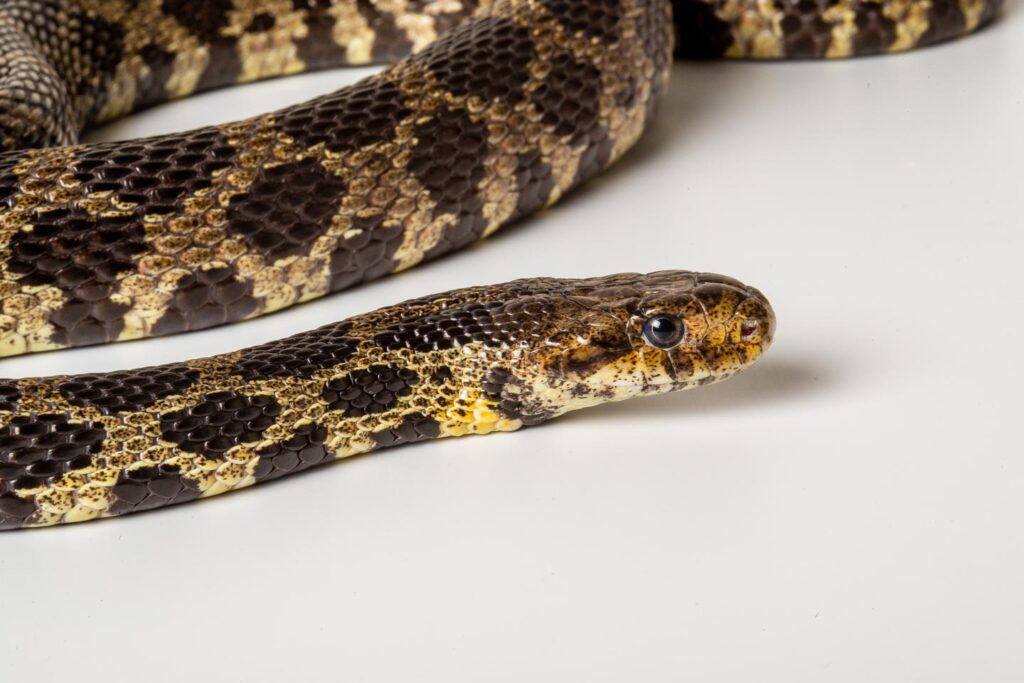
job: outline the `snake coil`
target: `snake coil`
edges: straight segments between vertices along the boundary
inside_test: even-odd
[[[0,355],[13,355],[204,329],[269,313],[441,256],[551,204],[619,159],[638,140],[667,84],[673,50],[684,56],[759,58],[841,57],[904,50],[970,32],[994,18],[999,0],[402,0],[9,0],[0,7],[0,148],[0,256]],[[771,309],[758,291],[722,276],[670,272],[575,281],[543,279],[452,292],[399,305],[275,343],[209,359],[117,373],[0,381],[0,528],[50,525],[143,510],[228,491],[354,453],[436,437],[516,429],[592,403],[696,386],[728,377],[759,359],[775,330]],[[82,129],[170,99],[225,85],[346,64],[395,62],[377,75],[317,99],[246,120],[139,140],[77,145]]]

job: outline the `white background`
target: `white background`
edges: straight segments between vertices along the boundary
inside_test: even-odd
[[[1024,680],[1024,370],[1021,194],[1024,177],[1024,14],[1015,12],[978,37],[908,55],[837,63],[680,63],[657,124],[625,162],[557,208],[460,254],[295,310],[234,327],[161,340],[3,361],[1,374],[18,376],[102,370],[179,360],[270,340],[420,294],[532,275],[585,276],[628,270],[687,268],[724,272],[760,287],[773,301],[780,320],[776,345],[758,367],[728,383],[684,394],[591,409],[522,433],[430,443],[359,458],[236,495],[121,520],[0,536],[0,649],[3,681],[322,681],[986,681]],[[115,139],[223,121],[283,106],[355,80],[359,70],[312,75],[195,97],[98,131],[93,139]]]

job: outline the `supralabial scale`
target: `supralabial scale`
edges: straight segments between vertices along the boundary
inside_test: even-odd
[[[62,0],[5,0],[0,6],[0,264],[0,354],[6,356],[191,331],[259,316],[439,257],[537,211],[615,162],[639,139],[667,85],[671,57],[830,58],[900,51],[970,33],[997,15],[997,0]],[[759,359],[774,336],[774,314],[760,292],[723,276],[674,271],[572,280],[543,278],[455,291],[399,304],[288,339],[222,356],[138,370],[0,382],[0,528],[47,526],[155,508],[230,491],[358,453],[432,438],[513,430],[592,404],[702,385],[731,376]],[[226,85],[335,66],[393,61],[379,74],[312,101],[238,122],[145,139],[77,145],[82,129],[161,102]]]

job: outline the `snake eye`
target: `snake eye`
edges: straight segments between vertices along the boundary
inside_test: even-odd
[[[666,350],[676,347],[683,341],[686,332],[684,323],[676,316],[665,314],[659,314],[648,319],[643,326],[643,335],[646,341],[653,347]]]

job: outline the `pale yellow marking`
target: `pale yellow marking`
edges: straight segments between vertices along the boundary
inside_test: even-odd
[[[896,52],[908,50],[916,46],[929,27],[928,13],[932,5],[931,0],[888,0],[882,4],[882,14],[896,23],[896,38],[887,51]]]
[[[831,41],[825,55],[828,59],[836,59],[848,57],[853,54],[853,38],[857,31],[856,20],[856,12],[853,7],[851,0],[839,0],[835,5],[826,9],[823,13],[823,19],[832,25],[831,34]]]
[[[965,23],[964,32],[966,33],[976,30],[980,24],[985,8],[990,0],[959,0],[960,8],[965,18]]]
[[[237,46],[242,66],[242,73],[238,81],[247,82],[276,76],[300,73],[306,65],[298,56],[298,50],[295,40],[308,34],[308,29],[304,22],[305,12],[294,10],[291,0],[265,0],[258,3],[248,3],[237,5],[228,13],[229,23],[222,34],[238,38]],[[274,17],[276,23],[272,29],[264,32],[245,32],[257,15],[266,13]]]
[[[132,110],[138,94],[138,84],[152,74],[139,53],[146,44],[153,44],[175,56],[164,90],[169,98],[180,98],[193,93],[209,62],[209,51],[189,30],[163,11],[161,0],[142,0],[132,7],[129,3],[112,3],[105,0],[79,0],[79,4],[84,10],[92,12],[124,28],[123,51],[130,56],[119,63],[108,85],[104,107],[96,116],[96,121],[104,121],[120,117]]]
[[[475,434],[480,435],[504,431],[514,431],[522,427],[522,421],[508,419],[501,415],[496,402],[483,398],[476,389],[465,388],[461,393],[456,403],[442,412],[439,420],[442,437],[457,437]]]
[[[731,58],[739,58],[750,57],[762,59],[778,58],[784,55],[781,21],[784,15],[775,5],[773,0],[727,0],[716,8],[716,15],[733,26],[733,43],[724,54]]]
[[[437,39],[434,19],[428,15],[418,14],[405,14],[397,18],[396,25],[405,32],[409,39],[414,52],[421,50]]]
[[[372,54],[375,37],[375,33],[359,10],[355,2],[336,3],[329,8],[328,13],[334,20],[333,33],[332,37],[335,43],[346,50],[346,59],[349,64],[356,65],[367,64],[372,61]]]
[[[24,179],[14,206],[0,213],[0,293],[3,297],[0,307],[0,356],[11,355],[60,348],[51,339],[56,329],[49,321],[50,315],[64,305],[65,295],[59,288],[47,285],[23,286],[18,283],[19,275],[9,271],[7,265],[12,257],[9,245],[15,234],[21,231],[31,231],[32,210],[43,205],[66,188],[75,186],[76,182],[67,170],[78,150],[75,146],[26,151],[12,172],[15,176]]]
[[[455,224],[457,218],[452,214],[444,214],[435,219],[430,218],[429,212],[420,210],[408,220],[408,227],[403,236],[403,241],[396,252],[394,257],[396,264],[395,272],[409,269],[422,261],[428,251],[436,246],[441,240],[447,227]]]

